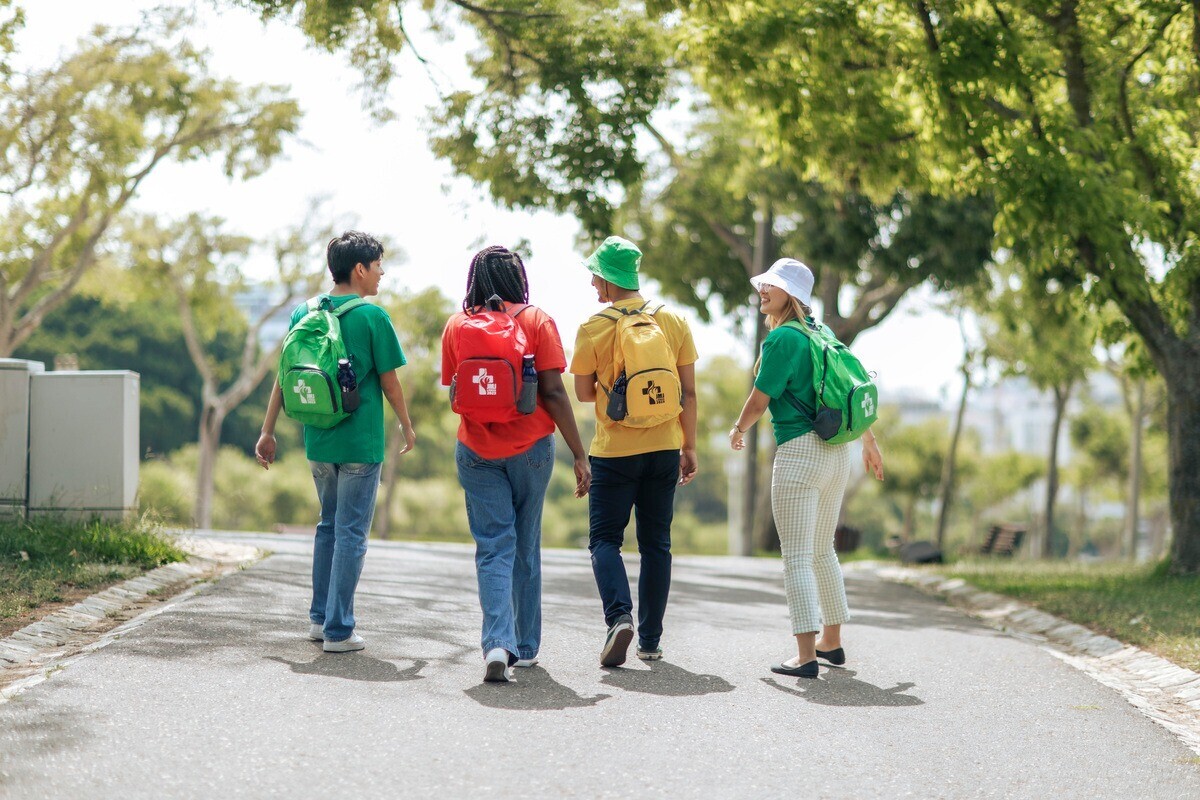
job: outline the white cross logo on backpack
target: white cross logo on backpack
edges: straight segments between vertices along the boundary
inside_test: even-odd
[[[868,394],[864,398],[861,404],[864,414],[868,417],[873,416],[875,412],[875,405],[873,397]]]
[[[302,405],[312,404],[316,404],[315,395],[311,387],[304,383],[298,383],[293,387],[293,391],[298,394],[300,401]]]
[[[478,386],[480,395],[497,395],[497,390],[494,377],[488,372],[486,368],[480,368],[479,373],[472,377],[472,382]]]

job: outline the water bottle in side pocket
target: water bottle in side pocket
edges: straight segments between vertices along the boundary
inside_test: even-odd
[[[342,410],[346,412],[353,412],[360,406],[360,399],[356,375],[348,359],[339,359],[338,364],[337,380],[341,391],[341,398]]]
[[[536,410],[537,404],[538,378],[533,354],[525,354],[522,359],[522,381],[517,406],[518,412],[522,414],[531,414]]]
[[[616,379],[611,390],[608,395],[608,402],[606,410],[606,414],[611,421],[622,421],[627,415],[627,377],[623,371]]]

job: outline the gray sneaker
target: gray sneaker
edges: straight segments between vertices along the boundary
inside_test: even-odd
[[[663,656],[663,652],[660,646],[652,649],[646,648],[639,644],[636,654],[639,659],[645,661],[654,661],[661,660]]]
[[[634,634],[633,624],[631,616],[626,614],[617,618],[609,629],[601,655],[601,666],[618,666],[625,663],[628,649]]]
[[[323,627],[322,624],[311,623],[308,635],[308,639],[315,641],[324,641]]]
[[[352,634],[349,638],[339,641],[324,641],[323,648],[323,652],[336,653],[341,653],[355,651],[364,649],[365,645],[365,640],[359,634]]]

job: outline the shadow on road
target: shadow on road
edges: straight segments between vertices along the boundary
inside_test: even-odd
[[[844,669],[830,669],[825,672],[825,680],[797,679],[796,686],[787,686],[772,678],[762,678],[763,682],[783,692],[816,704],[849,707],[898,707],[924,705],[924,700],[904,693],[915,687],[914,683],[904,682],[887,689],[881,688],[855,678],[856,671]]]
[[[664,661],[648,662],[649,670],[610,668],[601,683],[624,690],[672,697],[685,696],[696,696],[734,691],[734,685],[716,675],[692,673],[676,665]]]
[[[515,682],[503,683],[482,683],[464,691],[466,695],[480,704],[488,707],[507,710],[530,711],[564,710],[568,708],[590,707],[612,696],[607,694],[598,694],[592,697],[584,697],[572,689],[554,680],[546,670],[540,667],[517,670]]]
[[[370,682],[402,682],[423,679],[419,672],[429,663],[424,660],[415,660],[412,666],[402,670],[391,662],[371,657],[359,652],[346,654],[330,654],[322,653],[310,662],[292,661],[279,656],[264,656],[264,659],[287,665],[294,673]]]

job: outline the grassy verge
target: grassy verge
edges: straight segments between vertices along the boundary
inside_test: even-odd
[[[1200,670],[1200,577],[1170,576],[1162,566],[1088,565],[1015,561],[1002,563],[962,562],[946,568],[947,574],[964,579],[978,588],[1015,597],[1053,614],[1154,653],[1192,670]]]
[[[185,559],[186,555],[155,524],[143,519],[123,523],[96,521],[84,523],[53,519],[0,521],[0,636],[24,625],[39,608],[72,600],[160,565]]]

